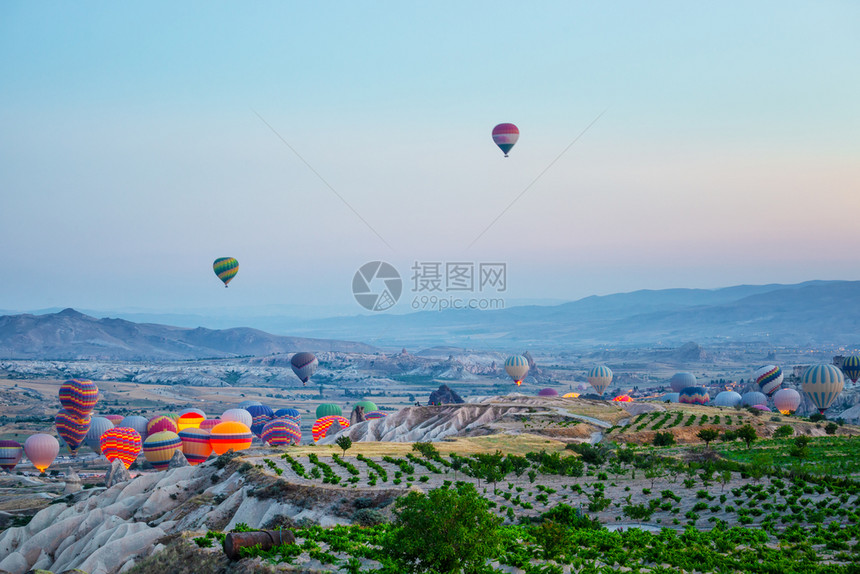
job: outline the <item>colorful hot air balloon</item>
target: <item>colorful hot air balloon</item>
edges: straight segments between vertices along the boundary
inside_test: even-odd
[[[710,398],[707,389],[704,387],[688,387],[679,392],[679,402],[686,404],[698,404],[703,405],[707,404]]]
[[[506,157],[513,146],[517,143],[519,136],[519,131],[516,125],[509,123],[502,123],[494,126],[492,133],[492,138],[495,144],[499,147]]]
[[[59,452],[59,443],[56,438],[50,435],[42,433],[38,433],[30,436],[26,440],[23,448],[27,457],[40,472],[45,472],[48,467],[52,464]]]
[[[155,434],[164,431],[168,431],[174,433],[174,434],[178,432],[177,424],[169,415],[159,415],[149,420],[147,427],[147,436]]]
[[[575,392],[569,392],[562,395],[562,398],[576,398],[580,396],[580,394]]]
[[[340,406],[333,403],[324,403],[319,405],[316,409],[316,414],[317,420],[327,416],[342,416],[342,410]]]
[[[194,413],[201,417],[201,418],[206,419],[206,413],[202,409],[194,407],[190,407],[182,410],[178,413],[179,418],[180,417],[185,414]]]
[[[247,410],[243,409],[229,409],[220,416],[221,421],[233,421],[241,423],[250,429],[250,428],[253,423],[253,418]]]
[[[149,421],[144,417],[137,415],[131,415],[124,418],[118,427],[134,429],[141,438],[141,440],[145,439],[147,435],[147,426]]]
[[[544,388],[537,392],[538,396],[549,397],[553,397],[558,396],[558,392],[554,389],[550,388]]]
[[[606,389],[611,383],[613,378],[613,372],[607,367],[602,364],[591,369],[587,375],[587,379],[598,395],[602,395]]]
[[[12,472],[23,456],[23,448],[21,444],[13,440],[0,440],[0,467],[8,472]]]
[[[201,422],[199,427],[200,429],[209,431],[217,425],[224,421],[220,419],[206,419]]]
[[[820,364],[809,367],[804,373],[801,379],[801,388],[822,414],[828,409],[844,387],[844,377],[841,370],[831,364]]]
[[[272,446],[286,446],[290,444],[298,444],[301,439],[301,432],[298,424],[293,421],[284,419],[274,419],[265,424],[261,433],[261,439],[265,442]]]
[[[734,408],[741,404],[742,400],[742,396],[738,393],[734,391],[722,391],[716,395],[712,402],[713,406]]]
[[[215,426],[210,432],[210,441],[213,450],[216,454],[221,455],[232,449],[235,452],[249,448],[251,446],[253,434],[248,426],[238,421],[227,420]]]
[[[213,269],[218,278],[223,282],[226,288],[228,284],[237,274],[239,265],[237,260],[232,257],[222,257],[216,259],[213,263]]]
[[[318,365],[318,360],[312,353],[306,352],[295,353],[291,359],[291,365],[292,369],[296,375],[303,383],[304,386],[317,369]]]
[[[756,384],[761,392],[768,396],[772,396],[777,390],[783,382],[783,374],[780,367],[773,365],[766,365],[755,371],[754,375]]]
[[[291,408],[284,408],[282,409],[278,409],[275,413],[275,418],[282,418],[287,420],[291,420],[301,425],[301,417],[300,413],[297,409]]]
[[[124,465],[128,469],[141,452],[143,443],[141,436],[134,428],[120,426],[106,431],[100,436],[100,446],[102,454],[111,462],[115,460],[120,460]]]
[[[684,372],[679,372],[672,376],[670,380],[670,386],[672,391],[680,393],[685,388],[697,386],[696,382],[697,382],[696,378],[692,373]]]
[[[741,404],[746,407],[749,407],[757,405],[767,405],[767,397],[763,393],[756,391],[750,391],[742,395],[742,399]]]
[[[111,421],[115,427],[119,426],[125,417],[123,415],[111,414],[103,415],[101,416]]]
[[[247,410],[252,416],[252,424],[250,427],[255,436],[260,436],[266,423],[270,421],[274,418],[274,412],[270,407],[263,405],[255,405],[247,408]]]
[[[190,465],[194,466],[206,460],[212,452],[212,447],[210,441],[210,432],[196,427],[189,427],[179,431],[178,435],[181,441],[181,449]]]
[[[91,420],[89,416],[81,417],[76,414],[71,412],[66,409],[61,409],[55,417],[55,424],[58,435],[62,438],[68,447],[70,452],[75,455],[89,429]]]
[[[801,404],[802,398],[800,394],[794,389],[788,388],[784,388],[777,391],[773,396],[774,407],[784,415],[788,415],[794,413]]]
[[[330,415],[319,419],[312,425],[312,436],[315,443],[326,436],[328,431],[333,424],[339,424],[340,429],[347,429],[350,425],[349,420],[341,416],[335,415]]]
[[[64,409],[82,418],[91,414],[98,400],[99,393],[97,385],[90,380],[80,379],[71,379],[63,383],[59,390],[59,400]]]
[[[102,454],[101,452],[100,439],[102,434],[108,430],[115,428],[114,423],[105,417],[93,417],[90,422],[89,430],[87,432],[84,439],[85,444],[91,448],[96,454]]]
[[[617,402],[633,402],[633,400],[629,395],[623,394],[613,398],[612,401]]]
[[[860,375],[860,356],[853,355],[844,358],[842,368],[844,375],[853,382],[856,383]]]
[[[205,415],[198,412],[191,411],[179,415],[176,425],[178,431],[181,431],[187,428],[199,428],[201,423],[205,420]]]
[[[182,442],[177,433],[170,431],[160,431],[149,435],[143,444],[144,455],[154,468],[159,471],[167,469],[170,461],[176,451],[181,449]]]
[[[529,370],[528,360],[523,355],[514,355],[507,358],[505,362],[505,372],[513,379],[517,386],[520,386],[523,380],[526,376]]]
[[[373,411],[365,413],[365,419],[368,420],[383,418],[387,416],[387,414],[381,411]]]

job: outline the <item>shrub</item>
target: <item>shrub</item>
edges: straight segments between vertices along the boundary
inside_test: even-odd
[[[667,432],[657,432],[654,437],[653,442],[654,446],[670,446],[675,444],[675,439],[674,435],[670,432],[666,431]]]
[[[794,430],[791,426],[787,425],[783,425],[774,430],[773,438],[781,439],[782,438],[788,438],[794,434]]]
[[[385,514],[379,510],[371,508],[361,508],[356,510],[352,517],[353,522],[362,526],[374,526],[389,522]]]

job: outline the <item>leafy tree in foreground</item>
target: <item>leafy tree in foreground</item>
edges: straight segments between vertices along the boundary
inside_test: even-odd
[[[432,490],[427,494],[412,491],[405,497],[399,498],[395,504],[396,517],[393,528],[381,541],[381,553],[397,567],[396,571],[414,573],[428,572],[469,574],[483,571],[487,560],[496,555],[501,541],[500,525],[503,519],[496,516],[489,510],[488,501],[481,497],[471,483],[462,483],[453,488],[440,488]]]
[[[336,444],[343,450],[344,455],[347,450],[352,447],[352,441],[350,437],[346,436],[341,436],[336,440]]]
[[[786,438],[793,436],[795,430],[789,425],[783,425],[779,427],[774,431],[773,437],[777,439]]]
[[[736,431],[737,437],[744,441],[746,443],[747,449],[750,449],[751,443],[757,439],[757,434],[754,428],[749,424],[745,424]]]
[[[719,435],[719,430],[712,428],[705,428],[700,430],[697,434],[698,438],[706,443],[706,448],[709,447],[709,443],[717,439]]]
[[[424,458],[429,459],[434,459],[440,456],[438,451],[434,445],[430,442],[415,442],[412,446],[412,450],[420,453]]]

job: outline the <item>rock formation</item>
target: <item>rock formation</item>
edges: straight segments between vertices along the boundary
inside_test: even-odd
[[[442,404],[461,404],[465,402],[460,396],[446,385],[442,384],[438,389],[430,394],[429,400],[429,404],[433,405]]]
[[[168,469],[180,468],[190,466],[190,464],[187,460],[183,453],[179,448],[174,453],[171,459],[168,464]]]
[[[365,416],[364,407],[360,405],[356,405],[353,410],[350,417],[350,424],[355,424],[360,422],[364,422],[366,420]]]
[[[106,472],[105,479],[105,487],[110,488],[120,483],[130,481],[131,479],[130,473],[123,463],[119,460],[114,460],[111,465],[110,469]]]

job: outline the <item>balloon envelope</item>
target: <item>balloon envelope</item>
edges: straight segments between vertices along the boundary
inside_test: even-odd
[[[233,421],[241,423],[250,429],[250,428],[253,423],[253,418],[247,410],[243,409],[229,409],[220,416],[222,421]]]
[[[134,429],[138,433],[142,440],[146,438],[147,434],[147,430],[148,420],[142,416],[134,415],[124,417],[119,426],[125,428],[129,428]]]
[[[252,423],[250,427],[253,434],[259,437],[260,436],[265,425],[274,418],[274,412],[270,407],[263,405],[253,405],[246,409],[252,416]]]
[[[259,401],[255,400],[245,400],[241,402],[240,402],[238,406],[239,409],[243,409],[247,410],[250,406],[261,405],[263,404]]]
[[[237,274],[239,265],[237,260],[232,257],[222,257],[216,259],[213,263],[213,269],[216,275],[225,285],[226,288],[229,283]]]
[[[318,368],[318,360],[312,353],[306,352],[295,353],[291,359],[291,366],[293,371],[300,380],[305,384]]]
[[[633,402],[633,399],[628,395],[625,394],[614,397],[612,400],[616,402]]]
[[[205,461],[212,452],[212,448],[210,440],[210,432],[196,427],[190,427],[182,430],[178,433],[181,443],[181,449],[188,462],[193,466]]]
[[[742,399],[741,404],[744,406],[767,405],[767,397],[763,393],[756,391],[750,391],[742,395]]]
[[[102,453],[109,461],[120,460],[126,468],[130,467],[142,450],[143,441],[138,431],[132,428],[119,426],[105,431],[100,438],[100,445]]]
[[[591,369],[587,375],[587,379],[598,395],[602,395],[606,389],[611,383],[613,378],[613,372],[607,367],[602,364]]]
[[[543,396],[547,397],[552,396],[558,396],[558,392],[554,389],[550,388],[544,388],[537,392],[538,396]]]
[[[158,470],[166,470],[172,457],[177,450],[181,449],[182,442],[177,433],[170,431],[160,431],[153,434],[149,435],[143,444],[143,448],[146,459]]]
[[[334,424],[338,424],[341,429],[347,429],[350,425],[349,420],[341,416],[335,415],[330,415],[319,419],[312,425],[312,434],[314,442],[316,442],[322,438],[324,438],[329,430]]]
[[[91,380],[79,379],[70,379],[63,383],[59,390],[59,400],[65,410],[75,414],[79,417],[84,417],[91,414],[98,400],[99,393],[98,388]]]
[[[210,441],[213,450],[216,454],[220,455],[225,453],[231,449],[235,452],[249,448],[251,445],[253,435],[249,427],[241,422],[228,420],[215,426],[210,432]]]
[[[576,398],[580,396],[580,394],[575,392],[569,392],[562,395],[562,398]]]
[[[387,414],[381,411],[373,411],[365,413],[365,419],[367,420],[371,420],[381,418],[383,418],[387,416]]]
[[[505,372],[514,380],[518,387],[529,372],[529,367],[527,359],[521,355],[515,355],[507,358],[505,362]]]
[[[199,427],[200,429],[209,431],[217,425],[224,421],[220,419],[206,419],[201,422]]]
[[[115,428],[114,423],[105,417],[93,417],[90,422],[89,430],[88,430],[84,439],[85,443],[95,452],[98,454],[102,454],[100,440],[102,434],[108,430]]]
[[[147,436],[164,431],[168,431],[174,433],[178,431],[177,425],[173,418],[167,415],[161,415],[151,418],[147,425]]]
[[[285,408],[279,409],[275,412],[275,418],[282,418],[293,421],[299,424],[301,423],[301,417],[300,413],[297,409],[291,408]]]
[[[21,459],[23,455],[23,448],[21,444],[13,440],[0,440],[0,468],[1,468],[9,472],[13,471],[15,467]]]
[[[831,364],[820,364],[811,366],[806,370],[801,378],[801,388],[819,410],[822,413],[830,407],[844,387],[844,377],[841,370]]]
[[[272,446],[285,446],[291,444],[299,444],[301,439],[301,431],[299,425],[292,420],[282,419],[274,419],[265,424],[261,434],[261,439],[265,442]]]
[[[178,431],[188,428],[199,428],[201,423],[205,420],[205,415],[198,412],[191,411],[179,415],[176,425]]]
[[[672,376],[670,380],[670,386],[672,391],[680,393],[684,389],[690,387],[697,387],[696,378],[692,373],[686,372],[679,372]]]
[[[340,406],[332,403],[324,403],[319,405],[316,409],[316,414],[317,420],[327,416],[342,416],[342,410]]]
[[[845,377],[856,383],[858,378],[860,378],[860,356],[853,355],[844,358],[842,369]]]
[[[774,407],[783,414],[787,415],[795,412],[800,405],[802,400],[801,395],[794,389],[788,388],[784,388],[777,391],[773,396]]]
[[[126,418],[122,415],[110,414],[105,414],[107,415],[102,415],[103,418],[107,418],[108,419],[113,423],[115,427],[120,425],[124,418]]]
[[[695,386],[697,387],[688,387],[679,392],[679,402],[686,404],[698,404],[702,405],[707,404],[710,398],[707,389],[704,387]]]
[[[738,393],[734,391],[722,391],[716,395],[712,402],[712,406],[727,407],[734,408],[741,404],[742,396]]]
[[[44,472],[52,464],[59,452],[59,443],[56,438],[50,435],[42,433],[38,433],[30,436],[26,440],[23,448],[27,457],[40,472]]]
[[[773,365],[767,365],[758,369],[754,374],[758,388],[763,393],[768,396],[772,396],[779,388],[783,381],[783,374],[780,367]]]
[[[518,140],[519,136],[519,131],[516,125],[509,123],[502,123],[495,126],[492,131],[492,138],[494,142],[502,151],[506,157],[508,157],[508,153]]]
[[[366,413],[378,410],[377,406],[374,402],[367,400],[363,400],[355,403],[354,407],[358,407],[360,406],[364,408],[364,412]]]
[[[82,417],[65,409],[61,409],[55,417],[55,424],[58,435],[63,439],[72,454],[74,455],[82,443],[89,429],[91,420],[89,416]]]

